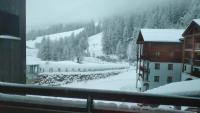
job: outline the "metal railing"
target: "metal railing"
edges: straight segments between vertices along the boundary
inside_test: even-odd
[[[38,113],[51,113],[76,112],[95,113],[104,109],[98,109],[94,107],[94,100],[107,101],[125,102],[136,103],[152,104],[161,105],[166,105],[185,106],[200,107],[200,99],[198,98],[186,97],[174,96],[170,96],[158,95],[142,93],[124,92],[115,91],[101,90],[83,89],[75,88],[53,87],[44,86],[28,85],[20,84],[4,83],[0,83],[0,108],[2,112],[3,113]],[[70,104],[69,103],[65,103],[62,99],[59,101],[53,98],[49,99],[44,99],[46,98],[41,99],[35,98],[39,95],[40,96],[58,97],[67,98],[83,99],[87,100],[85,106],[80,107],[76,106],[69,106]],[[31,96],[26,96],[28,95],[33,95]],[[36,97],[33,96],[35,95]]]

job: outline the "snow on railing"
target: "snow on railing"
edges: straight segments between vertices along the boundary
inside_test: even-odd
[[[157,113],[161,112],[170,113],[192,113],[190,112],[171,110],[162,110],[155,112],[156,109],[139,107],[134,107],[127,110],[127,105],[121,105],[116,108],[114,102],[122,102],[137,103],[141,103],[153,105],[166,105],[185,106],[200,107],[200,98],[194,98],[174,96],[169,96],[150,94],[139,93],[127,92],[114,91],[102,90],[80,89],[76,88],[51,87],[43,86],[30,85],[18,84],[4,83],[0,83],[0,108],[2,112],[7,111],[12,111],[12,113],[16,113],[14,111],[22,113],[31,113],[35,112],[40,113],[46,113],[50,111],[52,112],[50,113],[72,112],[96,113],[102,112],[105,113],[111,113],[109,112],[116,113],[140,112]],[[66,101],[64,98],[82,99],[86,100],[86,101],[77,105],[70,105],[70,101]],[[95,100],[102,101],[110,101],[112,105],[108,105],[102,108],[101,106],[105,106],[104,103],[98,103],[98,105],[93,101],[97,101]],[[52,97],[46,99],[39,96]],[[58,97],[63,99],[59,101]],[[111,109],[113,105],[114,109]],[[78,102],[80,101],[75,101]]]

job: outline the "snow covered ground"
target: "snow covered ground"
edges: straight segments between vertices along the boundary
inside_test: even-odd
[[[190,96],[200,96],[200,86],[199,88],[200,79],[196,79],[196,80],[185,81],[179,82],[175,82],[167,85],[161,86],[157,88],[150,90],[149,89],[146,93],[160,94],[171,95],[175,95]]]
[[[121,91],[136,92],[136,73],[134,68],[130,68],[129,70],[118,75],[109,77],[104,79],[88,81],[84,82],[74,83],[63,85],[61,86],[65,87],[80,88],[94,89],[111,90]]]

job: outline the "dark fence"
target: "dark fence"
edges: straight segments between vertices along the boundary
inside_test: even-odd
[[[78,112],[93,113],[93,112],[97,113],[105,109],[99,109],[94,107],[94,100],[107,101],[126,102],[135,103],[139,103],[161,105],[166,105],[185,106],[200,107],[200,99],[198,98],[171,96],[157,95],[141,93],[123,92],[115,91],[101,90],[81,89],[75,88],[53,87],[42,86],[30,85],[16,84],[4,83],[0,83],[0,107],[1,113],[49,113]],[[74,105],[70,104],[70,102],[65,101],[64,98],[68,98],[83,99],[85,100],[85,104],[83,100],[82,105]],[[53,97],[54,98],[50,98],[42,97],[43,96]],[[127,113],[124,111],[118,111],[119,112],[120,113]],[[78,100],[76,104],[82,104]],[[117,112],[117,111],[114,112],[109,111],[111,112],[108,113],[118,113]],[[58,99],[57,97],[63,97]],[[37,97],[40,96],[39,98]]]

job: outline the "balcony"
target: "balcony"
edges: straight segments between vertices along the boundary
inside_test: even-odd
[[[108,101],[136,103],[163,105],[187,106],[196,107],[200,107],[200,99],[189,97],[169,96],[150,94],[140,93],[126,92],[112,91],[96,90],[82,89],[72,88],[54,87],[40,86],[32,85],[16,84],[4,83],[0,83],[0,88],[1,86],[0,93],[1,91],[0,98],[0,105],[1,112],[6,113],[66,113],[70,112],[89,113],[135,113],[139,111],[142,112],[146,112],[151,113],[155,113],[155,109],[147,108],[143,109],[138,107],[134,107],[130,109],[122,108],[108,104],[109,105],[103,105],[97,104],[96,100],[101,101]],[[86,101],[80,103],[77,99],[75,102],[80,105],[72,106],[66,98],[83,99]],[[160,110],[160,112],[171,113],[171,112],[176,113],[185,113],[184,111]],[[63,98],[59,100],[55,98]],[[37,95],[43,96],[42,98]],[[43,98],[46,96],[49,98]],[[32,96],[25,96],[30,95]]]
[[[199,50],[200,52],[200,43],[196,43],[195,46],[195,50]]]
[[[185,47],[185,51],[192,51],[193,47],[193,44],[186,44]]]
[[[193,70],[192,75],[193,76],[200,78],[200,67],[198,67],[194,66]],[[200,62],[199,61],[199,63],[200,63]],[[199,66],[200,66],[200,65],[199,64]]]
[[[197,60],[194,60],[194,65],[196,66],[200,66],[200,60],[199,59],[195,59]]]
[[[140,66],[140,70],[145,73],[149,73],[150,72],[149,68],[148,68],[144,66]]]

